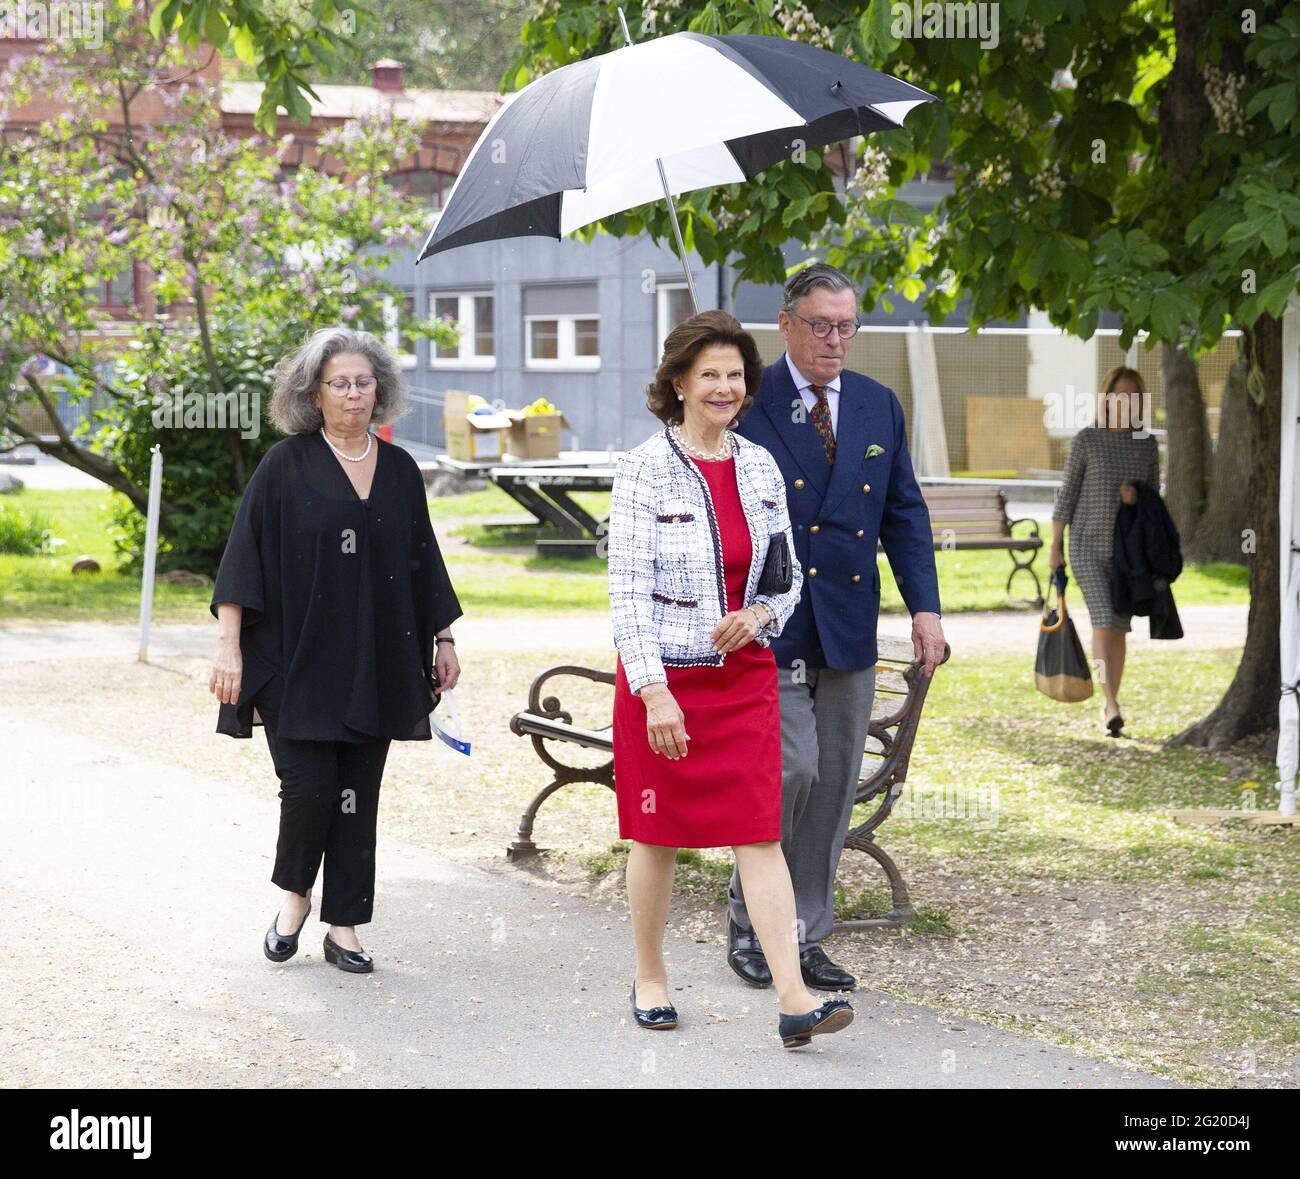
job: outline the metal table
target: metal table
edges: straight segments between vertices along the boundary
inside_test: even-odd
[[[579,557],[596,555],[604,525],[571,498],[570,492],[577,490],[611,490],[613,483],[617,453],[609,451],[569,451],[554,459],[522,459],[462,460],[439,454],[436,460],[440,467],[449,471],[486,477],[534,516],[541,526],[553,528],[558,535],[540,538],[537,543],[538,553]]]

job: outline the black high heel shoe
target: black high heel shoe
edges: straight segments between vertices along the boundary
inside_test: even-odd
[[[850,1003],[844,1000],[829,1000],[809,1013],[798,1015],[779,1014],[779,1032],[784,1048],[800,1047],[809,1043],[813,1035],[832,1033],[843,1029],[851,1024],[854,1018],[854,1012]]]
[[[311,912],[311,902],[309,898],[307,911],[297,931],[291,934],[282,934],[277,931],[278,914],[274,917],[264,939],[264,954],[270,960],[276,962],[285,962],[297,953],[299,937]]]
[[[1125,722],[1122,716],[1118,712],[1113,716],[1107,718],[1105,723],[1109,736],[1113,738],[1118,738]]]
[[[637,1006],[634,981],[631,990],[631,1002],[635,1021],[640,1027],[652,1030],[668,1030],[678,1026],[678,1014],[674,1006],[670,1005],[658,1006],[647,1009],[642,1009]]]
[[[325,962],[338,966],[343,971],[354,973],[368,973],[374,970],[373,960],[369,954],[364,951],[353,951],[339,946],[327,932],[324,937],[323,946]]]

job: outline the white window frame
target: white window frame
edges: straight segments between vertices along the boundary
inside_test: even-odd
[[[672,283],[660,283],[656,285],[656,316],[657,348],[656,357],[662,357],[666,338],[671,329],[667,324],[668,314],[668,291],[689,291],[686,281]]]
[[[426,293],[429,320],[435,319],[436,299],[458,299],[456,321],[463,326],[459,347],[460,355],[456,357],[440,357],[436,355],[436,342],[429,339],[429,357],[428,364],[431,369],[463,369],[486,370],[495,368],[497,360],[495,349],[499,346],[499,334],[496,317],[498,301],[494,289],[465,290],[447,290],[429,289]],[[492,299],[494,353],[489,356],[480,356],[473,352],[475,345],[474,310],[473,299],[487,297]]]
[[[391,295],[385,295],[382,302],[385,340],[387,346],[402,368],[412,369],[418,366],[418,352],[405,352],[400,350],[400,319],[396,302]],[[402,288],[402,298],[411,298],[418,317],[418,292],[409,288]],[[420,338],[416,338],[413,342],[418,350]]]
[[[601,316],[597,313],[543,313],[523,316],[524,330],[525,369],[538,370],[592,371],[600,368],[602,356],[579,356],[575,354],[576,338],[575,324],[577,320],[595,320],[597,324],[598,342],[602,337],[600,324]],[[548,358],[535,358],[532,354],[531,324],[536,321],[555,321],[557,325],[557,358]]]

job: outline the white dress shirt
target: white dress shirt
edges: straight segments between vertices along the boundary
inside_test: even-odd
[[[787,352],[785,356],[788,366],[796,387],[810,416],[818,397],[810,388],[811,382],[797,368]],[[826,395],[830,416],[833,436],[838,436],[838,414],[840,390],[840,377],[838,374],[826,387]]]

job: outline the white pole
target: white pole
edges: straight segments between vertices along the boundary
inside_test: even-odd
[[[1280,593],[1280,659],[1282,684],[1279,705],[1279,733],[1277,759],[1280,792],[1279,813],[1284,816],[1296,815],[1297,766],[1300,759],[1300,502],[1300,491],[1297,487],[1297,451],[1300,443],[1300,303],[1293,292],[1283,316],[1282,331],[1283,366],[1282,371],[1281,442],[1279,515],[1280,549],[1279,579]]]
[[[138,654],[138,661],[147,662],[149,636],[152,612],[163,463],[160,446],[156,444],[151,449],[150,479],[140,609],[140,638]]]

